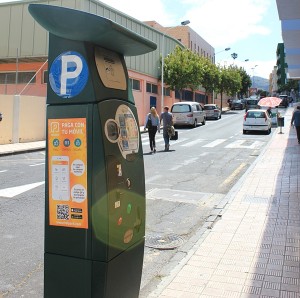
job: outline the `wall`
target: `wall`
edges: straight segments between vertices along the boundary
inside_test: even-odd
[[[46,136],[46,97],[24,96],[0,95],[0,111],[3,115],[3,119],[0,123],[0,144],[7,144],[15,142],[30,142],[34,141],[45,140]]]

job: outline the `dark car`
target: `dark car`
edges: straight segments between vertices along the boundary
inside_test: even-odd
[[[259,100],[257,99],[247,99],[246,104],[246,111],[248,111],[250,109],[260,109],[260,106],[258,104]]]
[[[289,100],[287,95],[279,95],[279,98],[283,99],[282,100],[280,104],[279,103],[279,107],[283,107],[286,108],[289,106]]]
[[[240,100],[234,100],[233,102],[232,100],[231,106],[231,110],[241,109],[239,110],[241,110],[245,108],[245,104]]]

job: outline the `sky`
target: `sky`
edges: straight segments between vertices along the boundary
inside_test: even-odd
[[[244,67],[247,72],[250,76],[259,76],[267,79],[276,64],[276,54],[277,44],[282,42],[281,25],[278,15],[276,0],[150,0],[128,0],[124,1],[118,0],[102,0],[100,1],[124,13],[141,21],[149,21],[154,20],[164,26],[178,26],[182,21],[189,20],[190,22],[189,26],[211,45],[215,48],[216,58],[216,64],[227,65],[233,64]],[[238,57],[234,60],[230,54],[237,53]],[[13,1],[0,0],[0,3]],[[223,51],[229,47],[230,51]],[[248,58],[249,62],[245,62]]]

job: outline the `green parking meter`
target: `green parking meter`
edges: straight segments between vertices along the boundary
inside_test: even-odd
[[[128,75],[123,55],[140,55],[156,49],[156,44],[107,19],[80,11],[48,5],[30,4],[28,9],[36,21],[49,31],[49,57],[48,66],[49,82],[47,92],[47,124],[46,175],[44,296],[53,298],[66,297],[138,297],[143,263],[145,226],[145,186],[142,148],[136,109],[128,81]]]

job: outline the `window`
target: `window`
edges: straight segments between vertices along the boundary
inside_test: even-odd
[[[47,70],[43,72],[43,79],[42,83],[45,84],[49,83],[48,82],[48,71]]]
[[[18,84],[27,84],[31,80],[30,84],[31,83],[35,83],[36,81],[36,77],[32,78],[35,74],[35,72],[18,72]],[[0,73],[0,84],[15,84],[16,82],[16,72],[8,72],[4,73]]]
[[[164,96],[170,96],[170,88],[165,88],[164,86]]]
[[[155,84],[147,83],[146,86],[146,92],[151,93],[158,94],[158,86]]]
[[[140,85],[140,81],[135,79],[129,78],[133,91],[134,90],[140,91],[141,90]]]
[[[184,104],[175,104],[177,105],[173,105],[172,110],[171,112],[174,113],[181,113],[190,112],[191,110],[191,109],[190,105]]]

